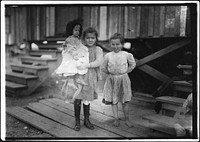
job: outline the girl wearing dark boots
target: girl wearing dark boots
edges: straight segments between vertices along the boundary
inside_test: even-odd
[[[90,122],[89,118],[90,114],[90,102],[98,98],[97,89],[97,81],[102,79],[101,78],[101,73],[100,66],[103,62],[103,51],[100,47],[96,45],[98,38],[97,40],[98,35],[97,31],[93,28],[89,27],[83,33],[82,41],[84,45],[88,48],[89,56],[89,63],[85,63],[79,66],[78,69],[83,70],[88,69],[87,73],[83,75],[84,82],[86,83],[82,88],[79,94],[77,95],[76,93],[76,97],[74,101],[74,109],[75,121],[75,125],[74,129],[75,131],[79,131],[81,127],[80,122],[80,116],[81,106],[83,103],[84,120],[84,124],[87,128],[92,129],[94,129],[94,125]],[[68,85],[66,85],[65,94],[70,93],[70,95],[76,92],[76,88],[77,84],[76,79],[71,79],[74,81],[68,82]]]

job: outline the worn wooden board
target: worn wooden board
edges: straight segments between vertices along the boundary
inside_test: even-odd
[[[159,37],[160,34],[159,33],[160,19],[160,6],[154,6],[154,22],[153,27],[154,25],[153,29],[153,33],[154,37]]]
[[[44,104],[40,103],[32,103],[27,106],[27,107],[32,110],[40,114],[41,115],[43,115],[48,118],[51,119],[56,122],[66,126],[70,128],[73,129],[74,125],[74,117],[62,112]],[[80,135],[81,135],[85,137],[114,137],[112,138],[122,137],[119,135],[117,135],[111,132],[105,130],[98,127],[95,127],[95,129],[91,131],[92,130],[88,129],[87,128],[82,126],[81,128]],[[82,121],[81,126],[83,122],[84,121]],[[72,131],[74,130],[70,130]]]
[[[141,29],[140,37],[147,37],[148,35],[148,28],[149,14],[149,6],[142,6],[141,11],[141,22],[140,31]]]
[[[66,137],[71,138],[69,137],[77,138],[88,137],[88,135],[83,135],[79,132],[73,131],[70,128],[56,122],[45,117],[35,113],[23,108],[19,107],[13,107],[11,108],[7,108],[6,111],[9,114],[24,122],[28,123],[33,126],[56,137],[62,137],[62,138]]]
[[[175,43],[163,49],[161,49],[161,50],[154,53],[138,61],[137,62],[137,66],[140,66],[155,59],[156,59],[176,50],[189,44],[190,42],[190,40],[182,40],[182,41]]]
[[[177,119],[170,117],[158,114],[153,114],[155,115],[149,115],[143,116],[143,119],[146,119],[150,121],[150,126],[148,127],[152,127],[150,128],[163,132],[173,135],[175,135],[174,126],[174,125],[177,121]]]
[[[112,124],[114,120],[115,119],[111,116],[95,111],[95,110],[96,109],[91,107],[91,116],[90,116],[93,120],[97,120],[101,122],[103,122],[108,125],[110,126],[107,129],[107,126],[106,129],[112,130],[111,131],[115,132],[120,130],[120,133],[124,132],[128,133],[127,132],[132,134],[136,137],[148,137],[148,134],[138,127],[135,127],[129,128],[121,122],[122,126],[121,124],[120,127],[114,127]],[[66,103],[63,101],[56,98],[52,98],[54,99],[48,99],[45,101],[49,101],[55,104],[70,110],[73,111],[74,109],[73,110],[73,105],[68,103]],[[102,126],[105,128],[104,124],[103,126],[102,124]],[[83,115],[82,111],[81,114]],[[110,113],[112,113],[111,111]],[[119,130],[117,130],[118,128]]]

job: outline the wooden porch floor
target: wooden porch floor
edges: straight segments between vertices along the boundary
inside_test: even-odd
[[[156,113],[153,109],[153,104],[143,104],[132,101],[130,104],[130,114],[131,120],[135,127],[129,128],[125,125],[123,120],[124,116],[122,111],[121,104],[119,104],[119,115],[121,119],[119,128],[112,125],[114,119],[112,115],[111,106],[109,105],[105,105],[101,102],[102,100],[102,96],[99,96],[98,100],[95,100],[91,105],[90,118],[91,122],[95,125],[95,129],[91,130],[87,129],[83,124],[83,106],[81,109],[81,131],[77,132],[73,130],[74,124],[74,115],[73,104],[66,103],[58,98],[45,99],[34,103],[31,103],[25,107],[11,107],[6,109],[6,112],[10,115],[39,129],[56,137],[61,138],[74,138],[72,139],[86,138],[99,139],[97,138],[111,139],[109,138],[116,139],[121,139],[151,138],[169,138],[170,136],[166,134],[153,130],[148,127],[149,123],[147,120],[142,119],[142,116]]]

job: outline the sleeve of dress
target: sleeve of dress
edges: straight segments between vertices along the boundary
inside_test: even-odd
[[[108,71],[108,67],[107,69],[108,65],[108,59],[106,55],[105,54],[104,59],[101,69],[102,71],[108,74],[109,72]]]
[[[103,50],[99,47],[97,45],[96,52],[96,60],[92,62],[90,62],[90,68],[95,68],[101,65],[102,65],[103,61]]]
[[[131,72],[134,68],[135,68],[136,64],[135,60],[132,54],[130,53],[128,53],[128,69],[127,73]]]

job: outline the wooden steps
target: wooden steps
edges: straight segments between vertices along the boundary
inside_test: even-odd
[[[185,99],[176,97],[168,96],[160,96],[162,97],[157,97],[156,99],[157,101],[162,103],[161,113],[164,115],[172,117],[174,117],[176,113],[181,111],[183,103],[184,103]]]
[[[25,93],[28,87],[27,85],[20,84],[8,81],[6,81],[6,95],[11,96],[17,96],[15,95],[20,96],[25,95],[22,93]]]
[[[153,104],[155,104],[156,100],[155,99],[152,95],[146,93],[138,92],[133,92],[133,95],[132,100],[134,101],[138,101],[139,103],[142,102]]]
[[[17,72],[28,73],[36,75],[40,72],[38,71],[47,70],[48,70],[48,66],[36,66],[21,64],[10,64],[11,68],[13,72]]]
[[[61,48],[62,46],[62,44],[55,44],[57,43],[54,44],[50,43],[52,44],[47,43],[49,44],[38,44],[39,49],[41,50],[46,49],[47,50],[48,49],[53,50],[57,50],[57,48]]]
[[[186,81],[174,81],[173,84],[174,90],[179,91],[191,93],[192,91],[192,84]]]
[[[53,42],[61,41],[65,41],[66,37],[46,37],[46,41],[55,41]]]
[[[176,97],[168,96],[160,96],[162,97],[157,97],[156,100],[157,101],[162,103],[161,108],[161,112],[160,114],[146,115],[142,117],[144,119],[149,121],[149,127],[155,130],[163,132],[174,136],[176,135],[174,127],[174,125],[177,121],[178,120],[177,117],[180,113],[182,110],[182,106],[185,100],[185,99],[180,98]]]
[[[21,57],[21,60],[22,64],[33,64],[38,65],[36,64],[44,65],[48,65],[48,62],[53,62],[57,60],[59,58],[40,58],[42,57],[38,58],[39,57],[24,56],[26,57]]]
[[[50,77],[60,64],[62,60],[61,53],[61,51],[57,50],[40,50],[36,51],[30,51],[29,56],[25,56],[21,57],[21,60],[16,64],[10,63],[11,71],[7,72],[6,75],[6,82],[7,80],[6,87],[6,95],[10,96],[25,96],[29,95],[33,92],[49,77]]]
[[[63,51],[57,50],[35,50],[37,51],[32,50],[28,52],[30,53],[29,54],[30,56],[41,57],[43,55],[48,55],[52,56],[52,58],[58,57],[61,56],[61,52]]]
[[[27,82],[33,80],[38,79],[38,76],[26,74],[19,73],[13,72],[10,72],[6,73],[6,81],[11,81],[17,83],[18,83],[25,85],[29,83]]]

